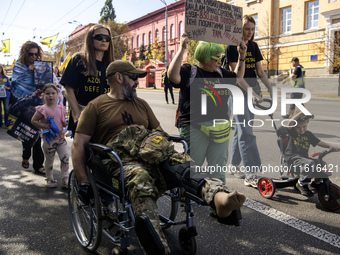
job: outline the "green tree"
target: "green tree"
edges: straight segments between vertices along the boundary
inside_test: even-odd
[[[131,56],[131,62],[134,63],[138,60],[137,55],[136,57],[136,52],[134,49]]]
[[[194,54],[197,46],[199,42],[200,41],[193,40],[189,40],[188,46],[187,51],[188,49],[188,53],[187,62],[191,64],[196,64],[197,62],[194,58]]]
[[[150,45],[149,45],[147,54],[147,58],[150,60],[152,60],[156,61],[156,60],[160,61],[164,61],[164,48],[160,42],[158,42],[158,38],[156,38],[156,42]]]
[[[117,23],[112,20],[108,22],[108,26],[110,27],[111,31],[114,48],[114,53],[115,59],[121,59],[124,55],[127,50],[128,33],[129,29],[128,25],[127,24],[123,24]]]
[[[113,21],[116,17],[114,8],[112,4],[112,0],[106,0],[103,8],[101,9],[100,13],[101,19],[100,17],[99,23],[108,23],[109,21]]]
[[[138,59],[142,61],[144,61],[146,59],[145,52],[145,48],[144,43],[142,43],[139,50],[139,55]]]

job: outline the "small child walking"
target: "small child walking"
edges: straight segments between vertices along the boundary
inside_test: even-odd
[[[43,145],[43,149],[45,157],[45,166],[47,181],[47,187],[57,187],[57,182],[53,176],[53,165],[55,153],[57,152],[61,161],[60,165],[62,178],[61,179],[61,185],[64,189],[68,187],[69,166],[69,153],[66,140],[62,132],[64,127],[68,124],[65,123],[65,112],[63,104],[57,104],[58,96],[59,92],[57,88],[54,84],[49,83],[44,86],[43,91],[43,95],[45,103],[44,105],[36,107],[36,111],[30,122],[38,128],[42,129]]]

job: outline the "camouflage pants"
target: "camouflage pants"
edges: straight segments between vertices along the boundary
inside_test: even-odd
[[[134,213],[136,215],[144,214],[148,217],[159,236],[165,248],[166,254],[171,253],[166,239],[160,225],[158,209],[156,202],[159,197],[166,191],[166,183],[157,166],[151,166],[141,160],[137,161],[129,156],[120,155],[124,168],[124,176],[125,184],[128,190],[128,198],[131,202]],[[202,197],[207,204],[211,204],[213,202],[214,196],[217,192],[229,192],[228,188],[219,179],[205,178],[205,184],[203,185],[201,193]],[[175,153],[171,158],[170,162],[178,164],[183,163],[183,160],[189,160],[187,154]],[[107,164],[108,169],[115,177],[117,174],[117,168],[113,167],[114,165]]]

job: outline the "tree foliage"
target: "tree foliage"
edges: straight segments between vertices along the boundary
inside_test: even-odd
[[[164,48],[160,42],[158,42],[158,38],[156,38],[156,42],[148,46],[147,58],[150,60],[153,60],[155,62],[156,60],[161,61],[163,61],[164,55]]]
[[[109,23],[107,22],[112,21],[116,18],[115,11],[112,4],[112,0],[106,0],[103,8],[101,9],[100,13],[101,19],[100,17],[99,23]]]
[[[108,26],[110,27],[111,31],[114,48],[114,53],[115,59],[121,59],[124,55],[127,50],[127,44],[128,38],[127,33],[129,32],[129,28],[127,24],[123,24],[117,23],[113,20],[108,22]]]
[[[194,55],[196,48],[199,42],[200,41],[193,40],[189,40],[188,47],[188,53],[187,62],[190,64],[196,64],[197,61],[195,60]]]
[[[144,43],[142,43],[139,49],[139,55],[138,59],[142,61],[146,60],[145,52],[145,48]]]

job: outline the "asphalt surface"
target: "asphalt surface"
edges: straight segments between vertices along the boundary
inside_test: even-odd
[[[233,190],[237,190],[244,193],[249,198],[242,209],[243,219],[240,227],[227,226],[217,223],[215,219],[209,217],[209,208],[200,206],[194,205],[195,218],[198,234],[196,238],[197,244],[197,254],[323,254],[340,254],[340,212],[330,212],[325,210],[320,203],[316,195],[311,198],[305,198],[292,188],[278,189],[271,200],[263,198],[256,189],[245,187],[242,180],[227,175],[227,185]],[[67,191],[60,188],[52,189],[45,187],[45,177],[33,174],[32,165],[28,170],[21,168],[21,146],[20,142],[6,134],[6,128],[0,128],[0,161],[0,254],[91,254],[80,246],[74,234],[70,220],[67,201]],[[340,145],[339,127],[340,123],[340,99],[318,98],[312,91],[313,99],[305,105],[315,116],[310,129],[318,136],[325,141]],[[165,103],[164,92],[160,90],[138,90],[138,95],[149,102],[164,129],[170,133],[178,133],[174,125],[175,111],[177,106]],[[279,150],[276,144],[276,136],[271,126],[266,126],[260,129],[256,129],[255,133],[263,164],[278,164]],[[181,226],[175,226],[165,232],[168,241],[173,254],[181,254],[178,241],[178,232]],[[104,236],[100,246],[94,254],[110,254],[114,245]],[[132,230],[130,254],[143,254],[136,238]],[[325,94],[337,92],[337,86],[333,79],[324,90]],[[339,165],[339,154],[334,153],[327,156],[327,162]],[[59,164],[56,157],[55,164],[55,176],[60,184],[60,175]],[[339,174],[331,180],[340,186]],[[175,91],[175,98],[178,99],[178,91]],[[183,217],[183,213],[179,212],[178,218]],[[68,139],[69,147],[73,140]],[[274,116],[279,117],[279,113],[275,112]]]

